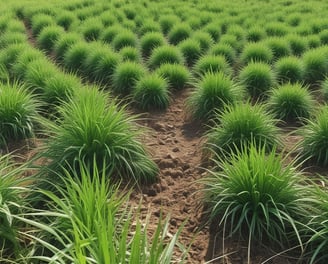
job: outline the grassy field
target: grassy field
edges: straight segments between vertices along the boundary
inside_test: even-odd
[[[0,0],[0,263],[233,263],[223,243],[221,249],[209,256],[196,260],[191,252],[193,240],[181,242],[188,227],[188,216],[173,228],[168,206],[153,221],[151,210],[144,212],[145,203],[150,209],[154,204],[144,191],[163,185],[163,175],[184,183],[183,189],[195,181],[197,193],[201,193],[202,221],[197,222],[197,231],[205,227],[208,236],[245,241],[235,248],[235,253],[246,247],[243,263],[270,263],[270,259],[280,256],[278,263],[326,263],[328,259],[328,106],[328,33],[327,2],[322,0],[305,1],[295,0],[178,1],[142,0],[5,1]],[[191,145],[199,152],[199,162],[188,163],[178,176],[174,176],[155,156],[168,141],[152,143],[155,133],[180,126],[172,137],[179,160],[187,153],[179,153],[184,143],[179,142],[186,133],[189,123],[196,125],[198,146]],[[272,254],[264,253],[260,261],[256,249],[258,245],[271,250]],[[189,167],[196,179],[188,178]],[[197,241],[197,232],[192,236]]]

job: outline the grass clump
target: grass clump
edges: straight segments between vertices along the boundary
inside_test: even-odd
[[[304,77],[306,82],[310,84],[314,85],[318,84],[318,82],[322,81],[328,73],[328,59],[327,61],[328,55],[327,48],[319,48],[315,49],[312,49],[303,54],[303,60],[305,71],[305,75]]]
[[[219,113],[216,117],[219,123],[211,128],[207,134],[208,140],[206,146],[220,157],[227,157],[238,151],[240,151],[253,144],[257,147],[265,146],[268,151],[272,150],[278,145],[280,145],[280,141],[278,133],[279,131],[275,125],[276,121],[272,115],[265,110],[265,106],[260,104],[251,105],[250,103],[245,103],[243,104],[236,104],[225,108],[223,112]]]
[[[100,39],[106,43],[111,44],[113,40],[120,32],[124,31],[124,28],[120,25],[113,25],[106,28],[104,29],[101,34]]]
[[[214,43],[214,41],[209,33],[201,31],[197,31],[193,33],[191,38],[199,42],[201,50],[202,53],[206,53],[209,49]]]
[[[130,61],[138,63],[141,62],[141,58],[140,53],[138,49],[134,47],[130,47],[128,46],[126,47],[121,49],[120,51],[120,55],[123,61]]]
[[[114,93],[122,95],[128,95],[135,89],[136,85],[136,84],[141,78],[145,76],[146,72],[146,71],[142,65],[134,62],[123,62],[118,65],[113,73],[112,81],[112,88],[114,92]]]
[[[133,92],[133,99],[137,106],[141,109],[146,111],[154,109],[159,110],[165,110],[169,105],[170,99],[168,89],[168,85],[165,79],[159,75],[152,73],[154,74],[147,75],[141,78],[136,84],[136,86]]]
[[[242,62],[246,64],[251,62],[253,61],[270,63],[272,60],[274,55],[272,51],[268,46],[263,43],[259,42],[261,43],[248,43],[244,48],[240,56]]]
[[[204,55],[196,62],[193,68],[194,71],[196,75],[201,76],[209,72],[223,72],[227,75],[229,75],[233,72],[230,66],[227,62],[225,58],[225,57],[218,55],[220,56],[210,55]]]
[[[274,73],[269,65],[265,63],[259,62],[251,62],[239,72],[239,79],[241,83],[246,89],[252,97],[261,99],[266,97],[268,92],[275,84],[275,77]]]
[[[184,63],[184,59],[183,55],[179,49],[177,47],[168,45],[163,45],[165,46],[161,46],[154,49],[148,61],[149,67],[153,69],[155,69],[166,63],[175,64],[182,64]]]
[[[258,42],[262,40],[266,37],[266,33],[264,29],[262,27],[258,26],[254,26],[250,28],[249,28],[246,34],[246,38],[248,42]]]
[[[310,117],[312,111],[315,105],[315,102],[307,88],[298,83],[294,84],[288,83],[273,89],[269,97],[268,104],[269,108],[275,116],[275,117],[284,121],[301,121],[301,122],[305,119]]]
[[[64,34],[64,30],[60,27],[56,25],[52,25],[50,26],[44,27],[40,33],[37,38],[37,43],[39,47],[49,53],[54,49],[55,43],[56,43],[58,39],[60,39],[63,34]]]
[[[291,50],[289,44],[289,43],[285,38],[277,37],[270,37],[272,38],[268,38],[265,40],[265,44],[272,50],[274,59],[278,59],[282,57],[288,56],[291,54]]]
[[[42,30],[44,28],[48,26],[56,24],[55,23],[54,19],[52,16],[45,14],[40,13],[33,16],[31,20],[31,28],[34,35],[37,36]]]
[[[323,98],[327,103],[328,99],[328,78],[326,77],[322,82],[320,86],[320,90],[323,96]]]
[[[190,37],[192,31],[189,25],[181,23],[180,24],[174,25],[171,29],[168,35],[168,39],[169,41],[172,45],[176,45],[180,42]]]
[[[78,34],[74,33],[66,33],[66,34],[57,39],[57,40],[54,44],[54,52],[56,56],[56,59],[61,60],[59,61],[63,60],[64,56],[68,49],[70,49],[71,46],[81,41],[81,37]]]
[[[162,76],[168,83],[171,89],[177,90],[181,90],[185,87],[188,82],[190,78],[190,73],[186,67],[178,64],[162,64],[158,69],[157,71],[158,75]]]
[[[123,107],[119,109],[115,104],[115,101],[111,100],[106,93],[100,91],[96,88],[80,88],[73,98],[62,104],[58,109],[61,118],[55,123],[51,123],[48,128],[51,132],[48,140],[42,155],[51,161],[46,167],[51,171],[62,171],[61,166],[69,170],[77,168],[83,163],[90,167],[95,162],[99,169],[105,166],[106,174],[110,177],[119,177],[123,179],[139,182],[141,181],[150,182],[155,180],[157,173],[157,166],[148,156],[142,144],[139,140],[140,133],[140,129],[135,122],[135,117],[127,115]]]
[[[126,30],[122,31],[120,31],[113,39],[112,44],[114,48],[114,49],[118,51],[127,46],[136,47],[137,45],[137,39],[135,35],[132,31]]]
[[[178,46],[182,53],[185,59],[186,63],[189,67],[193,66],[194,64],[198,59],[201,55],[201,48],[200,44],[197,40],[188,38],[188,39],[185,40],[179,43],[179,46]]]
[[[227,62],[232,66],[236,59],[236,52],[234,48],[228,44],[220,43],[221,44],[216,44],[212,46],[209,53],[212,55],[217,56],[224,56]]]
[[[154,48],[164,45],[165,41],[165,40],[162,34],[158,32],[149,32],[142,36],[142,37],[140,40],[140,45],[142,53],[143,56],[147,58],[152,52]]]
[[[296,56],[302,56],[302,55],[308,48],[308,44],[305,38],[295,34],[291,34],[291,35],[286,36],[286,39],[289,43],[290,48],[293,55]]]
[[[6,146],[10,142],[28,138],[33,137],[35,128],[36,127],[38,114],[37,112],[38,108],[38,104],[31,94],[27,91],[25,87],[14,84],[13,86],[8,84],[0,84],[0,94],[1,92],[0,101],[0,146]]]
[[[39,191],[49,202],[49,209],[31,213],[42,220],[30,222],[34,230],[39,231],[39,235],[30,235],[39,250],[32,252],[32,259],[41,261],[50,259],[58,263],[137,263],[171,263],[175,258],[174,249],[178,244],[181,251],[180,259],[184,259],[187,252],[178,242],[178,237],[182,229],[180,227],[176,234],[170,235],[170,241],[167,241],[169,226],[169,218],[163,220],[161,216],[150,240],[149,235],[149,218],[141,219],[140,208],[134,208],[128,204],[129,194],[107,179],[103,168],[94,165],[92,171],[87,164],[81,164],[79,169],[72,172],[66,171],[60,175],[60,181],[64,182],[63,186],[52,183],[56,189],[56,193],[44,190]],[[47,256],[37,256],[41,250],[47,252]]]
[[[87,43],[79,41],[68,48],[64,55],[63,62],[64,66],[70,71],[82,73],[85,71],[85,61],[88,56],[90,52],[90,48]]]
[[[291,245],[290,240],[297,238],[297,245],[301,247],[303,242],[300,237],[299,227],[299,223],[306,213],[304,202],[304,198],[307,193],[306,188],[301,184],[302,180],[293,163],[288,162],[287,166],[284,165],[284,156],[277,154],[275,149],[267,153],[265,145],[259,146],[251,146],[242,148],[232,155],[230,160],[217,163],[218,169],[211,172],[204,180],[206,197],[205,200],[209,208],[211,221],[217,223],[223,230],[223,239],[235,235],[246,238],[248,242],[248,263],[250,263],[251,255],[252,250],[256,242],[262,244],[268,243],[272,247],[284,249],[296,245]]]
[[[243,91],[240,86],[236,85],[232,80],[232,79],[221,72],[210,72],[205,74],[202,78],[197,84],[195,88],[189,97],[187,101],[187,108],[192,118],[205,121],[208,121],[214,117],[216,112],[224,109],[226,105],[233,105],[240,101],[243,97]]]
[[[177,16],[171,15],[164,15],[160,17],[159,22],[162,32],[166,35],[170,32],[174,25],[178,24],[180,21],[180,20]]]
[[[304,74],[305,74],[302,60],[296,57],[288,56],[290,57],[285,57],[278,60],[275,64],[275,70],[278,82],[283,83],[289,82],[292,83],[300,82],[304,80]]]
[[[68,31],[73,24],[77,21],[77,19],[73,12],[66,11],[62,11],[57,17],[56,15],[56,21],[58,25],[62,27],[67,31]]]
[[[319,109],[314,120],[311,119],[307,120],[307,125],[300,130],[300,134],[305,138],[300,142],[299,146],[302,158],[308,161],[313,164],[326,167],[328,164],[328,121],[327,123],[328,117],[328,106],[324,106]]]

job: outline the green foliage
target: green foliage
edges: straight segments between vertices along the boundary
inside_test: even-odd
[[[270,113],[266,112],[264,105],[257,104],[253,105],[249,103],[242,104],[236,104],[231,106],[227,106],[223,111],[217,115],[218,124],[212,127],[207,134],[208,140],[206,146],[220,157],[223,157],[231,155],[237,151],[241,151],[248,146],[253,144],[257,147],[261,147],[264,146],[269,151],[273,149],[278,145],[280,145],[280,141],[278,133],[279,131],[275,125],[276,121]]]
[[[54,45],[54,52],[58,60],[63,60],[64,56],[68,49],[70,49],[72,45],[73,45],[81,41],[81,37],[78,34],[74,33],[67,33],[59,38]]]
[[[290,57],[285,57],[278,60],[275,64],[275,70],[278,82],[282,83],[291,82],[289,83],[294,83],[303,81],[305,72],[304,71],[303,61],[296,57],[288,56]]]
[[[147,218],[141,220],[141,208],[135,208],[128,204],[129,194],[107,179],[103,167],[93,166],[91,171],[89,165],[82,163],[77,171],[65,171],[60,176],[60,181],[65,183],[63,187],[53,183],[46,183],[54,186],[58,194],[45,190],[38,190],[49,202],[49,209],[31,212],[30,216],[38,220],[23,219],[37,232],[24,233],[34,242],[36,250],[31,250],[30,256],[25,259],[32,261],[64,263],[137,263],[152,264],[159,263],[168,264],[175,260],[174,248],[179,247],[181,263],[186,256],[187,250],[177,241],[182,228],[179,228],[175,234],[169,235],[169,218],[164,220],[161,216],[154,231],[149,225],[152,219]],[[150,230],[154,232],[150,239],[149,235]],[[170,236],[170,241],[166,240]]]
[[[81,30],[83,36],[86,41],[91,41],[98,40],[104,28],[102,23],[100,19],[96,18],[92,18],[83,22],[83,23],[80,30]]]
[[[225,57],[218,55],[219,56],[211,55],[204,55],[196,62],[193,68],[196,75],[201,76],[209,72],[214,72],[214,73],[218,72],[222,72],[226,74],[226,75],[230,75],[232,72],[232,70],[226,60]]]
[[[272,38],[268,38],[265,40],[265,44],[271,49],[273,53],[274,59],[278,59],[285,56],[289,56],[291,54],[291,50],[289,44],[289,43],[285,38],[279,37],[270,37]]]
[[[186,62],[189,67],[194,65],[194,64],[201,55],[201,48],[200,44],[197,40],[189,38],[179,43],[179,46],[178,46],[182,53],[184,57]]]
[[[241,236],[245,235],[248,241],[248,262],[250,263],[251,253],[255,243],[253,242],[268,243],[271,248],[277,246],[284,249],[294,245],[290,245],[291,237],[297,237],[298,241],[298,245],[302,247],[302,243],[299,232],[300,227],[299,222],[307,213],[304,206],[308,189],[301,184],[302,180],[300,173],[297,172],[293,163],[288,162],[286,166],[282,154],[278,155],[274,149],[268,154],[265,145],[255,146],[252,145],[248,147],[244,147],[231,156],[231,160],[217,162],[218,169],[211,172],[203,181],[205,185],[204,193],[206,194],[205,201],[209,208],[211,221],[216,223],[223,228],[223,239],[234,234]]]
[[[121,56],[123,61],[130,61],[138,63],[142,60],[141,59],[140,53],[138,49],[134,47],[130,47],[128,46],[126,47],[121,49],[120,52],[120,56]]]
[[[24,245],[21,242],[18,235],[19,231],[24,225],[14,217],[22,213],[23,209],[27,205],[26,200],[26,194],[27,190],[24,186],[27,182],[28,177],[24,178],[20,177],[23,173],[25,169],[25,165],[15,165],[12,160],[10,154],[5,155],[1,155],[0,158],[0,220],[1,223],[0,228],[0,257],[2,261],[4,257],[9,263],[18,259],[23,250]]]
[[[265,27],[266,32],[268,36],[276,36],[280,37],[284,36],[289,32],[289,28],[284,24],[280,22],[270,22],[272,23],[268,23]]]
[[[267,96],[267,92],[274,86],[275,82],[275,77],[274,73],[269,65],[265,63],[259,62],[251,62],[239,72],[239,79],[242,85],[244,85],[246,89],[252,97],[258,98],[262,98]]]
[[[142,37],[140,40],[140,45],[142,53],[143,56],[148,57],[152,52],[154,48],[164,45],[165,41],[165,40],[162,34],[158,32],[149,32],[142,36]]]
[[[169,105],[170,97],[169,99],[168,85],[165,79],[159,75],[154,73],[145,76],[141,78],[136,84],[136,86],[133,92],[133,99],[136,104],[140,109],[148,111],[148,110],[152,110],[156,109],[161,110],[165,110]]]
[[[26,89],[25,87],[19,86],[16,83],[12,86],[8,84],[0,84],[0,91],[1,94],[0,99],[0,146],[5,146],[11,141],[16,141],[32,137],[34,134],[35,127],[37,123],[37,119],[38,115],[37,113],[38,105],[36,101],[32,96]]]
[[[173,25],[168,35],[168,39],[171,44],[176,45],[180,42],[190,37],[192,31],[189,25],[181,23],[179,24]]]
[[[142,65],[134,62],[123,62],[118,65],[115,70],[113,74],[113,80],[112,87],[113,91],[117,94],[124,95],[128,95],[135,89],[136,85],[136,84],[146,73],[146,71]]]
[[[288,83],[273,89],[269,97],[268,106],[276,118],[286,121],[302,121],[307,118],[310,118],[310,115],[315,105],[315,102],[307,88],[297,83],[293,84]]]
[[[244,48],[240,56],[241,56],[241,60],[244,64],[249,63],[253,61],[270,63],[272,60],[274,55],[272,51],[268,46],[263,43],[248,43]]]
[[[178,64],[182,64],[184,63],[184,59],[183,55],[179,49],[177,47],[168,45],[163,45],[165,46],[161,46],[154,49],[148,61],[150,68],[154,69],[159,67],[163,64],[167,63],[174,64],[174,63]]]
[[[295,34],[291,34],[286,36],[286,39],[289,43],[289,45],[291,49],[292,54],[296,56],[302,56],[302,55],[308,48],[308,44],[306,38],[299,36]]]
[[[49,53],[53,50],[56,42],[64,33],[64,30],[60,27],[56,25],[52,25],[44,27],[40,33],[37,38],[37,43],[39,47]]]
[[[323,106],[318,112],[315,119],[307,120],[307,125],[300,130],[300,134],[305,138],[300,142],[299,146],[302,158],[309,161],[311,163],[322,166],[327,166],[328,164],[328,121],[327,123],[328,117],[328,106]]]
[[[328,51],[327,47],[320,47],[322,48],[312,49],[303,54],[303,61],[305,69],[305,75],[304,77],[306,82],[314,85],[323,80],[328,73]]]
[[[243,91],[241,87],[237,85],[227,76],[221,72],[209,72],[205,73],[201,80],[197,83],[195,88],[189,97],[187,101],[187,109],[190,114],[194,119],[198,119],[203,121],[207,121],[213,118],[216,112],[224,109],[228,105],[233,105],[240,101],[243,97]]]
[[[180,90],[184,88],[188,82],[190,78],[190,73],[187,68],[181,65],[177,64],[162,64],[158,69],[157,71],[158,75],[162,76],[168,83],[171,89]]]
[[[62,104],[58,109],[59,114],[61,118],[55,123],[48,123],[47,132],[50,136],[47,140],[42,156],[49,159],[50,163],[46,167],[52,177],[52,171],[61,171],[61,165],[69,170],[78,168],[82,163],[91,166],[95,160],[99,168],[105,167],[105,174],[111,177],[120,177],[129,181],[138,182],[150,182],[155,180],[157,173],[157,169],[156,165],[148,156],[144,148],[142,143],[138,140],[141,132],[140,128],[135,124],[135,117],[127,115],[124,108],[119,109],[115,104],[114,100],[109,98],[107,94],[103,92],[99,92],[97,88],[80,88],[73,98]]]
[[[202,53],[206,53],[209,49],[214,43],[214,42],[211,35],[209,33],[201,31],[197,31],[193,33],[191,38],[196,41],[199,42],[201,50]]]
[[[83,73],[84,69],[84,64],[87,57],[90,51],[90,48],[87,43],[83,42],[76,42],[76,43],[70,46],[65,53],[64,56],[63,62],[66,68],[71,71]]]
[[[42,30],[44,28],[48,26],[56,24],[55,23],[54,19],[52,16],[45,14],[40,13],[35,15],[31,18],[31,28],[34,35],[37,36]]]
[[[171,32],[172,27],[180,22],[178,17],[173,15],[164,15],[166,16],[161,16],[159,20],[160,27],[161,27],[163,34],[165,34],[165,35],[169,33],[170,30]]]
[[[125,29],[120,25],[114,25],[104,29],[100,37],[101,40],[107,43],[111,43],[113,40],[118,34],[119,33],[123,31]]]
[[[326,77],[322,82],[320,86],[320,90],[323,96],[323,98],[327,103],[328,99],[328,78]]]
[[[73,12],[66,11],[62,11],[57,17],[56,15],[56,20],[58,25],[62,27],[66,30],[69,30],[70,28],[74,23],[77,19]]]
[[[213,45],[210,51],[210,54],[216,56],[224,56],[227,62],[231,65],[235,62],[236,58],[236,52],[233,47],[228,44],[220,43],[222,44],[217,44]]]
[[[249,29],[248,30],[246,34],[246,38],[248,42],[258,42],[262,40],[266,37],[266,33],[263,27],[258,26],[254,26]]]
[[[121,49],[127,46],[136,47],[137,43],[137,39],[135,35],[132,31],[127,30],[123,30],[118,33],[117,34],[113,39],[112,44],[115,50],[119,51]]]

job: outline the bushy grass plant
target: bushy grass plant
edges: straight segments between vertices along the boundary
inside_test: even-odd
[[[296,57],[290,56],[286,57],[284,57],[280,59],[276,62],[274,67],[275,69],[277,80],[278,82],[283,83],[289,82],[291,83],[302,82],[304,79],[304,74],[305,74],[302,60]]]
[[[70,49],[71,46],[81,41],[81,38],[79,34],[75,33],[66,33],[58,38],[56,42],[54,44],[54,51],[57,60],[63,60],[64,56],[68,49]]]
[[[184,62],[184,58],[182,53],[177,47],[169,45],[163,45],[165,46],[161,46],[154,49],[148,61],[149,67],[153,69],[155,69],[159,67],[163,64],[168,63],[175,64],[173,63],[179,64],[183,64]]]
[[[224,109],[226,105],[233,105],[239,102],[243,99],[244,92],[242,88],[235,83],[234,83],[232,79],[221,72],[209,72],[204,74],[204,75],[201,79],[196,85],[194,89],[187,100],[187,109],[192,118],[204,121],[208,121],[215,116],[215,113]]]
[[[118,51],[124,47],[128,46],[135,47],[137,46],[137,39],[135,35],[132,31],[128,30],[124,30],[117,33],[117,34],[113,39],[112,44],[114,48],[114,49]]]
[[[310,84],[314,85],[318,84],[318,82],[322,81],[328,73],[328,49],[325,47],[322,48],[312,49],[304,53],[303,57],[303,61],[305,69],[305,75],[304,77],[306,82]]]
[[[264,63],[260,62],[251,62],[239,72],[239,79],[241,83],[246,89],[252,97],[259,98],[261,99],[266,97],[268,92],[275,84],[275,75],[269,64]]]
[[[202,53],[206,53],[209,49],[214,43],[214,41],[209,33],[201,31],[197,31],[192,34],[191,39],[193,39],[199,42],[201,50]]]
[[[49,170],[50,176],[53,176],[53,171],[62,171],[62,166],[69,170],[79,168],[82,162],[91,168],[95,161],[99,168],[105,167],[107,176],[113,178],[117,177],[134,182],[150,182],[154,181],[157,175],[157,167],[147,154],[143,145],[139,140],[142,130],[135,124],[135,117],[126,113],[124,108],[118,108],[114,100],[109,98],[107,93],[99,91],[96,87],[80,88],[73,98],[62,104],[58,109],[60,118],[54,123],[48,123],[47,134],[51,134],[50,135],[41,154],[51,162],[44,168]]]
[[[249,63],[253,61],[270,63],[272,60],[274,55],[272,51],[268,46],[261,42],[259,43],[250,43],[246,44],[240,56],[241,61],[245,64]]]
[[[200,43],[197,40],[189,38],[179,43],[179,46],[178,46],[182,53],[185,59],[187,66],[192,67],[194,64],[201,55],[202,54],[201,47]]]
[[[262,40],[266,37],[266,33],[263,27],[258,26],[254,26],[248,29],[246,34],[246,38],[248,42],[258,42]]]
[[[295,56],[302,56],[302,55],[308,48],[308,44],[306,38],[303,37],[295,34],[290,34],[285,37],[288,42],[291,49],[292,54]]]
[[[212,151],[221,157],[228,157],[237,151],[242,151],[245,147],[253,144],[257,147],[265,146],[268,151],[273,149],[280,144],[279,130],[275,125],[277,121],[273,116],[273,115],[266,111],[265,106],[260,104],[251,105],[250,103],[245,103],[241,104],[237,104],[228,106],[220,113],[216,117],[218,123],[209,130],[207,134],[208,139],[205,145]]]
[[[20,239],[19,232],[24,228],[24,224],[17,220],[14,216],[20,215],[27,205],[26,195],[28,191],[24,186],[30,178],[26,177],[21,177],[25,169],[25,165],[18,165],[14,163],[10,154],[0,155],[0,198],[1,196],[0,205],[0,249],[1,247],[0,257],[1,261],[8,261],[5,263],[15,262],[23,252],[24,245]]]
[[[276,88],[272,90],[268,100],[268,106],[270,110],[275,116],[275,117],[284,121],[299,121],[301,122],[306,119],[310,117],[313,110],[315,106],[315,102],[311,94],[307,88],[298,83],[293,84],[287,83]]]
[[[222,44],[217,44],[213,45],[209,52],[211,55],[218,56],[224,56],[227,62],[232,66],[235,61],[237,56],[234,48],[228,44],[220,43]]]
[[[230,66],[227,62],[225,58],[225,57],[218,55],[219,56],[211,55],[205,55],[201,57],[200,57],[198,61],[195,64],[193,68],[194,72],[197,76],[201,76],[209,72],[223,72],[227,75],[229,75],[233,72]]]
[[[158,263],[169,264],[175,259],[174,249],[179,247],[181,253],[180,257],[182,261],[186,256],[187,250],[177,241],[182,228],[179,228],[175,234],[169,235],[169,219],[160,218],[155,229],[150,228],[150,218],[142,219],[140,208],[134,208],[128,204],[129,193],[121,189],[106,178],[103,167],[92,166],[92,171],[88,164],[81,164],[78,170],[72,171],[65,171],[60,176],[61,181],[65,182],[63,186],[52,183],[46,183],[55,187],[57,195],[52,192],[45,190],[38,190],[49,202],[49,209],[36,211],[30,214],[40,220],[27,221],[37,232],[27,234],[28,238],[35,243],[35,249],[27,259],[37,261],[63,263],[69,262],[76,263],[141,263],[146,264]],[[149,237],[149,232],[153,232],[152,238]],[[170,235],[170,241],[166,240]]]
[[[138,63],[142,62],[141,61],[141,57],[140,53],[138,49],[134,47],[130,47],[128,46],[126,47],[121,49],[120,51],[120,55],[123,61],[130,61]]]
[[[328,99],[328,79],[327,77],[321,82],[320,86],[320,90],[323,96],[323,98],[327,103]]]
[[[12,32],[8,31],[8,32],[3,33],[0,39],[0,47],[3,49],[15,44],[23,44],[27,42],[27,37],[25,33],[17,32]]]
[[[124,29],[121,25],[115,24],[116,25],[112,25],[107,28],[104,29],[100,37],[100,39],[106,43],[112,43],[113,39],[118,35],[118,33],[122,32]]]
[[[155,73],[152,73],[141,78],[136,84],[135,88],[132,93],[134,101],[139,108],[147,111],[155,109],[158,110],[165,110],[169,105],[170,100],[167,81],[161,76]]]
[[[70,28],[77,20],[77,19],[74,13],[69,11],[63,11],[63,9],[59,15],[55,17],[56,19],[57,24],[65,29],[66,31],[70,29]]]
[[[40,13],[35,15],[31,18],[31,29],[34,35],[36,36],[41,32],[43,28],[55,24],[55,21],[53,17],[49,15]]]
[[[211,172],[203,181],[205,185],[204,191],[205,195],[205,202],[209,208],[211,221],[215,224],[223,228],[223,239],[235,235],[246,238],[248,242],[248,263],[251,263],[251,253],[254,249],[255,243],[267,244],[271,248],[278,248],[285,249],[297,245],[302,248],[302,241],[300,235],[300,221],[307,213],[304,205],[307,193],[307,188],[302,185],[302,177],[293,163],[288,162],[288,165],[284,165],[285,158],[274,149],[268,153],[265,145],[256,146],[250,145],[239,150],[226,161],[217,162],[218,169]],[[297,237],[297,244],[290,244]]]
[[[177,16],[173,15],[164,15],[160,17],[159,22],[161,29],[163,33],[163,34],[167,35],[173,27],[175,25],[179,23],[180,21],[180,20]]]
[[[118,65],[113,73],[112,82],[113,80],[112,87],[114,93],[122,95],[128,95],[135,89],[136,85],[136,84],[140,79],[146,75],[146,71],[144,67],[140,64],[133,62],[124,62]]]
[[[265,30],[268,36],[276,36],[281,37],[286,35],[289,31],[289,27],[283,23],[279,22],[272,22],[270,23],[269,23],[265,26]]]
[[[311,49],[318,48],[321,44],[319,36],[315,34],[316,35],[310,35],[306,36],[306,40],[308,44],[309,49]]]
[[[0,146],[7,146],[8,142],[15,141],[32,137],[34,135],[36,124],[38,123],[37,119],[38,115],[37,111],[38,109],[38,103],[33,97],[26,89],[26,88],[17,84],[12,85],[6,84],[0,84],[0,94],[1,92],[0,101]]]
[[[182,23],[178,23],[180,24],[173,25],[173,26],[168,34],[168,38],[169,42],[173,45],[177,45],[180,42],[186,39],[191,36],[192,31],[189,25]]]
[[[165,40],[162,34],[158,32],[148,32],[148,33],[142,36],[140,40],[140,44],[142,55],[147,58],[152,52],[154,48],[164,45],[165,41]]]
[[[324,106],[319,109],[317,115],[316,113],[316,118],[307,120],[306,119],[307,125],[300,129],[299,133],[303,136],[303,140],[299,143],[299,147],[301,155],[303,159],[308,161],[313,164],[321,166],[328,166],[328,144],[327,146],[328,138],[328,106]]]
[[[213,40],[217,42],[218,41],[220,37],[222,32],[221,33],[221,29],[217,22],[213,22],[208,24],[204,27],[204,31],[208,32],[211,36]]]
[[[40,33],[37,38],[37,43],[39,47],[49,53],[54,49],[55,43],[56,43],[58,39],[60,39],[63,34],[64,34],[64,30],[59,26],[55,25],[52,25],[44,27]]]
[[[265,44],[271,49],[273,53],[273,57],[275,60],[280,58],[283,57],[288,56],[291,54],[291,50],[289,44],[289,43],[285,38],[279,37],[270,37],[272,38],[268,38],[265,40]]]
[[[85,61],[91,50],[90,47],[87,43],[79,41],[69,47],[66,51],[64,55],[63,62],[64,65],[69,71],[83,73],[85,70],[84,66],[85,62]]]
[[[180,90],[184,88],[187,84],[190,79],[190,73],[188,69],[185,66],[177,64],[162,64],[158,69],[157,71],[158,75],[162,76],[168,83],[171,89]]]

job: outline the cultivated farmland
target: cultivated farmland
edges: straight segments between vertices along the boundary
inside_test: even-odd
[[[93,0],[52,1],[20,0],[8,1],[0,0],[0,263],[129,263],[133,264],[198,263],[328,263],[328,20],[326,12],[328,5],[325,0],[237,0],[233,1]]]

